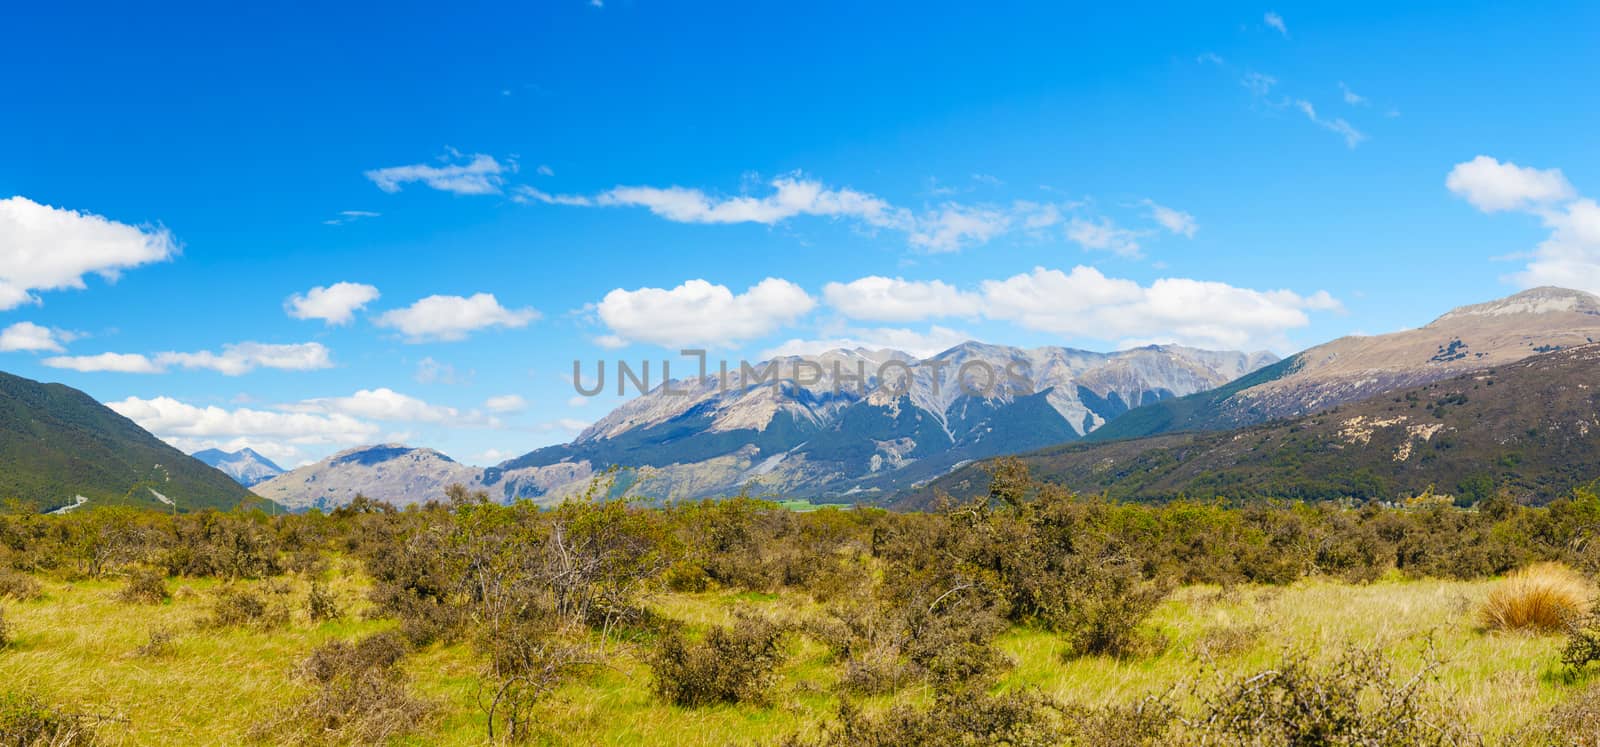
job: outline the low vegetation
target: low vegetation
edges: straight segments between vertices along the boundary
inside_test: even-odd
[[[545,743],[992,744],[1572,744],[1594,733],[1600,701],[1590,683],[1600,652],[1600,617],[1591,588],[1600,566],[1591,535],[1600,518],[1600,498],[1587,492],[1536,509],[1496,496],[1469,510],[1443,504],[1404,508],[1289,503],[1136,505],[1077,499],[1004,462],[987,497],[914,514],[826,507],[801,513],[744,497],[658,508],[590,498],[547,510],[454,489],[439,502],[401,511],[363,499],[328,514],[164,514],[112,508],[55,516],[0,514],[0,583],[9,645],[0,651],[0,740],[9,743]]]

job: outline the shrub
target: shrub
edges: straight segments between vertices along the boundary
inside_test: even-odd
[[[249,590],[234,588],[225,588],[219,592],[213,605],[213,612],[210,621],[213,626],[222,627],[249,625],[262,629],[276,628],[288,622],[288,610],[276,605],[270,604],[259,594]]]
[[[1478,615],[1487,628],[1499,630],[1532,630],[1542,632],[1564,630],[1584,612],[1593,597],[1593,591],[1588,581],[1567,567],[1556,563],[1539,563],[1513,573],[1493,588]]]
[[[1060,706],[1037,692],[1021,691],[992,696],[979,690],[945,693],[930,708],[920,710],[898,705],[880,717],[870,717],[849,701],[841,705],[838,722],[826,728],[819,739],[810,742],[793,735],[784,743],[792,747],[815,745],[819,747],[881,747],[965,745],[1008,745],[1012,747],[1043,747],[1062,744],[1067,734],[1065,715]]]
[[[1518,741],[1526,744],[1553,747],[1600,747],[1600,684],[1591,684],[1552,709],[1541,724]]]
[[[0,597],[7,597],[19,601],[26,601],[36,599],[42,596],[42,588],[39,582],[29,575],[21,572],[9,569],[0,570]]]
[[[713,627],[700,643],[691,643],[676,631],[663,636],[649,662],[654,675],[656,691],[668,701],[681,706],[696,707],[718,703],[763,702],[774,677],[774,670],[781,661],[781,639],[785,631],[773,622],[747,618],[734,627]]]
[[[0,648],[9,647],[13,641],[13,631],[9,621],[6,620],[2,609],[0,609]]]
[[[1429,642],[1421,671],[1398,682],[1389,663],[1378,651],[1351,650],[1327,667],[1316,667],[1306,654],[1291,654],[1275,667],[1223,683],[1213,692],[1202,697],[1203,705],[1197,717],[1184,719],[1186,731],[1180,743],[1259,745],[1369,745],[1375,747],[1477,744],[1482,740],[1463,726],[1458,715],[1447,711],[1431,692],[1439,663]]]
[[[117,598],[124,603],[147,604],[160,604],[170,599],[172,595],[166,585],[165,577],[157,571],[140,569],[132,571],[125,586],[118,593]]]
[[[415,698],[407,690],[406,676],[395,666],[409,648],[401,635],[387,632],[376,634],[352,645],[338,640],[317,648],[299,667],[299,676],[317,689],[283,713],[281,717],[260,724],[254,729],[256,738],[284,743],[321,742],[371,744],[386,743],[415,729],[436,711],[434,704]]]
[[[97,741],[94,723],[90,718],[47,704],[34,695],[10,693],[0,697],[0,743],[23,746],[74,747],[93,745]]]
[[[165,656],[171,654],[175,648],[175,635],[171,630],[164,628],[158,628],[150,631],[147,641],[135,650],[135,656],[151,658]]]
[[[340,619],[343,614],[336,597],[326,586],[314,580],[309,589],[307,600],[308,615],[313,622],[319,622]]]

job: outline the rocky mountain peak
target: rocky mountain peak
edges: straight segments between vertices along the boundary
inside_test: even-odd
[[[1600,316],[1600,297],[1583,291],[1552,286],[1544,286],[1527,290],[1496,300],[1457,308],[1441,316],[1428,326],[1433,326],[1442,322],[1466,320],[1475,317],[1497,317],[1515,315],[1539,315],[1561,313],[1573,313]]]

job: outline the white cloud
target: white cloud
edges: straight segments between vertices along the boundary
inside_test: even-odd
[[[418,364],[413,378],[419,383],[426,384],[437,384],[453,385],[469,383],[473,377],[473,371],[460,376],[453,365],[441,362],[429,357],[424,357]]]
[[[161,373],[173,367],[208,369],[230,376],[240,375],[261,368],[300,371],[329,368],[333,365],[329,350],[320,343],[274,344],[246,342],[225,345],[220,353],[209,351],[187,352],[164,352],[148,356],[141,354],[105,353],[81,356],[60,356],[44,359],[45,366],[86,372]]]
[[[577,408],[585,406],[590,402],[590,398],[580,395],[575,395],[567,400],[568,407]]]
[[[487,399],[484,406],[490,412],[502,414],[511,414],[523,412],[528,406],[527,402],[522,396],[514,394],[493,396]]]
[[[1251,71],[1245,74],[1241,80],[1242,84],[1254,94],[1259,97],[1266,96],[1277,83],[1277,79],[1273,76]]]
[[[380,296],[378,289],[370,285],[348,282],[339,282],[329,286],[312,288],[304,294],[294,294],[285,301],[285,308],[289,316],[298,319],[320,319],[334,325],[342,325],[350,322],[355,312]]]
[[[434,341],[461,341],[473,332],[491,327],[522,328],[541,316],[532,308],[508,309],[500,305],[494,295],[487,293],[477,293],[470,297],[435,295],[421,299],[408,307],[383,312],[375,321],[378,326],[396,329],[411,343]]]
[[[48,358],[43,361],[44,365],[54,368],[74,370],[81,372],[155,373],[160,373],[166,370],[142,354],[108,353],[94,355],[80,356],[61,356]]]
[[[381,217],[380,213],[370,211],[358,210],[344,210],[339,213],[338,217],[322,221],[327,225],[340,225],[368,218]]]
[[[1321,127],[1341,136],[1349,148],[1354,148],[1367,139],[1366,135],[1358,130],[1343,118],[1326,119],[1318,114],[1314,106],[1308,101],[1301,99],[1293,101],[1294,106],[1298,109],[1311,121]]]
[[[1287,38],[1290,35],[1285,22],[1280,14],[1270,11],[1264,14],[1263,21],[1265,25],[1279,32],[1283,37]]]
[[[490,448],[483,452],[472,457],[474,463],[482,465],[494,465],[519,455],[511,452],[508,452],[493,448]]]
[[[349,396],[307,399],[298,403],[281,406],[286,411],[338,414],[375,420],[399,422],[459,424],[481,421],[481,416],[476,413],[463,414],[455,408],[431,404],[420,399],[383,387],[360,390]]]
[[[324,369],[332,367],[330,351],[321,343],[271,344],[252,342],[224,345],[221,354],[209,351],[160,353],[154,358],[159,365],[213,370],[228,376],[236,376],[261,368],[295,371]]]
[[[767,278],[741,294],[734,294],[725,286],[713,284],[701,279],[690,280],[673,289],[643,288],[632,291],[617,289],[609,292],[596,307],[597,316],[613,333],[600,339],[601,345],[618,346],[633,342],[644,342],[669,347],[701,345],[723,347],[766,335],[812,310],[816,302],[799,286],[782,279]]]
[[[1253,349],[1285,346],[1285,332],[1309,324],[1308,311],[1338,311],[1338,302],[1323,291],[1306,297],[1287,290],[1259,291],[1219,283],[1180,278],[1159,279],[1147,287],[1130,280],[1109,278],[1093,268],[1078,265],[1070,273],[1042,268],[1002,280],[985,281],[982,285],[987,316],[1039,331],[1104,339],[1172,342],[1216,349]]]
[[[1193,215],[1183,211],[1164,206],[1147,199],[1142,203],[1150,209],[1150,218],[1171,233],[1189,238],[1193,238],[1198,229],[1198,225]]]
[[[215,406],[201,407],[163,396],[150,399],[132,397],[116,402],[108,402],[107,406],[184,451],[215,447],[230,450],[248,446],[283,464],[292,463],[300,459],[299,445],[352,445],[372,442],[381,431],[378,426],[343,414],[327,414],[283,412],[246,408],[230,410]]]
[[[582,420],[571,418],[560,418],[553,421],[550,421],[539,424],[538,429],[545,431],[563,431],[573,435],[581,432],[589,427],[591,423]]]
[[[1086,249],[1111,252],[1119,256],[1130,258],[1137,258],[1142,256],[1138,232],[1121,228],[1108,218],[1102,218],[1093,221],[1080,218],[1073,218],[1068,225],[1066,233],[1068,238]]]
[[[1446,177],[1447,188],[1481,210],[1487,212],[1521,210],[1573,199],[1577,194],[1560,169],[1540,169],[1521,167],[1511,162],[1501,162],[1489,156],[1480,155],[1471,160],[1455,165]]]
[[[1526,268],[1505,278],[1523,287],[1554,285],[1600,293],[1600,204],[1591,198],[1580,196],[1559,169],[1539,169],[1522,167],[1485,156],[1480,156],[1453,167],[1446,181],[1447,187],[1483,212],[1519,211],[1537,216],[1550,233],[1533,251]]]
[[[1369,102],[1367,98],[1356,93],[1345,82],[1341,81],[1338,84],[1341,91],[1342,97],[1345,103],[1354,106],[1366,106]]]
[[[68,288],[83,289],[85,274],[96,274],[113,281],[122,270],[168,259],[177,254],[179,247],[167,229],[129,226],[97,215],[42,205],[19,195],[0,200],[0,311],[38,300],[33,292]]]
[[[935,325],[925,332],[900,328],[850,329],[843,336],[818,339],[791,339],[762,353],[763,358],[816,355],[833,350],[862,348],[870,350],[889,349],[902,351],[918,357],[929,357],[972,339],[971,335],[965,332]]]
[[[503,180],[503,175],[508,169],[490,156],[476,153],[467,162],[440,166],[417,164],[369,170],[364,175],[383,191],[392,193],[400,191],[406,183],[419,182],[433,189],[463,195],[499,194]]]
[[[824,302],[848,318],[876,321],[903,322],[942,317],[975,315],[981,308],[980,300],[975,294],[967,293],[940,281],[909,281],[899,278],[869,276],[847,283],[829,282],[823,289]]]
[[[1017,228],[1038,229],[1060,222],[1060,206],[1019,200],[1009,205],[945,203],[919,213],[894,205],[875,195],[847,188],[832,188],[796,173],[768,181],[772,191],[766,195],[713,196],[701,190],[683,187],[621,186],[593,195],[555,194],[527,186],[516,187],[513,201],[581,207],[641,207],[666,220],[683,223],[716,224],[749,223],[772,225],[803,215],[855,221],[868,230],[890,230],[905,233],[909,246],[932,253],[950,252],[986,243]],[[974,180],[989,184],[999,183],[991,177],[974,174]]]
[[[12,324],[0,332],[0,351],[63,352],[65,343],[70,336],[49,328],[25,321]]]

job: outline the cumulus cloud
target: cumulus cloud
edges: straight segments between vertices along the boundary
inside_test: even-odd
[[[943,317],[976,315],[981,307],[981,299],[974,294],[964,292],[941,281],[909,281],[899,278],[869,276],[847,283],[831,282],[823,288],[823,297],[826,304],[848,318],[875,321],[904,322]]]
[[[1446,177],[1447,188],[1484,212],[1523,210],[1573,199],[1577,194],[1560,169],[1539,169],[1519,166],[1511,162],[1501,162],[1489,156],[1480,155],[1471,160],[1455,165]]]
[[[1559,169],[1540,169],[1524,167],[1481,155],[1472,160],[1456,165],[1446,178],[1447,187],[1483,212],[1519,211],[1537,216],[1550,234],[1534,248],[1526,268],[1505,278],[1522,287],[1557,285],[1600,294],[1600,204],[1591,198],[1580,196]]]
[[[64,352],[64,342],[68,342],[71,335],[23,320],[13,324],[0,331],[0,352],[22,351],[35,352]]]
[[[43,362],[46,366],[83,372],[107,372],[152,374],[164,372],[165,368],[142,354],[128,354],[108,352],[94,355],[78,356],[62,356],[47,358]]]
[[[452,407],[431,404],[423,400],[384,387],[360,390],[349,396],[316,398],[282,406],[286,411],[337,414],[382,421],[462,425],[482,421],[480,413],[464,413]]]
[[[1130,258],[1142,257],[1139,232],[1121,228],[1108,218],[1093,220],[1074,218],[1068,224],[1066,234],[1068,239],[1089,250],[1108,251],[1118,256]]]
[[[491,328],[521,328],[538,319],[541,314],[532,308],[509,309],[502,306],[493,294],[479,292],[469,297],[434,295],[419,300],[408,307],[383,312],[375,321],[378,326],[395,329],[405,336],[407,342],[416,343],[432,341],[461,341],[475,331]]]
[[[321,414],[305,412],[283,412],[250,408],[226,409],[215,406],[198,406],[164,396],[151,399],[132,397],[106,405],[185,452],[214,447],[230,450],[248,446],[281,463],[292,463],[300,458],[299,445],[334,445],[347,446],[372,442],[381,431],[379,426],[342,414]]]
[[[330,351],[320,343],[274,344],[245,342],[225,345],[222,351],[164,352],[151,355],[108,352],[94,355],[50,357],[42,361],[47,366],[84,372],[161,373],[175,367],[212,370],[230,376],[242,375],[258,368],[301,371],[329,368],[333,365]]]
[[[522,396],[514,394],[493,396],[487,399],[484,406],[489,412],[501,414],[512,414],[519,413],[527,409],[528,403]]]
[[[981,284],[988,317],[1010,321],[1027,328],[1047,332],[1129,342],[1169,342],[1221,349],[1254,349],[1284,346],[1286,331],[1309,325],[1308,311],[1338,311],[1339,303],[1324,291],[1305,296],[1287,290],[1259,291],[1220,283],[1181,278],[1160,279],[1145,287],[1132,280],[1109,278],[1091,267],[1077,266],[1070,273],[1044,268]]]
[[[178,253],[179,246],[168,231],[161,228],[137,227],[113,221],[98,215],[39,204],[20,195],[0,200],[0,311],[38,300],[35,291],[85,288],[84,275],[95,274],[114,281],[122,270],[168,259]]]
[[[800,287],[786,280],[768,278],[740,294],[734,294],[729,288],[700,279],[690,280],[672,289],[642,288],[633,291],[616,289],[607,294],[595,308],[598,317],[612,332],[599,341],[607,346],[621,346],[633,342],[644,342],[668,347],[703,346],[725,347],[764,336],[811,311],[816,302]]]
[[[285,301],[285,309],[289,316],[298,319],[320,319],[332,325],[348,324],[353,318],[355,312],[380,296],[378,289],[371,285],[349,282],[339,282],[332,285],[315,287],[303,294],[294,294]]]
[[[817,355],[831,350],[860,348],[869,350],[890,349],[902,351],[918,357],[930,357],[974,338],[966,332],[935,325],[926,331],[898,328],[849,329],[843,335],[816,339],[790,339],[762,353],[763,358]]]
[[[399,192],[406,183],[419,182],[432,189],[463,195],[499,194],[504,180],[503,174],[509,169],[490,156],[476,153],[464,163],[439,165],[417,164],[376,169],[366,171],[365,176],[383,191],[391,193]]]
[[[1006,232],[1012,225],[1014,215],[1004,210],[991,207],[971,206],[949,203],[915,221],[908,237],[910,245],[932,252],[952,252],[972,245],[983,244]]]

